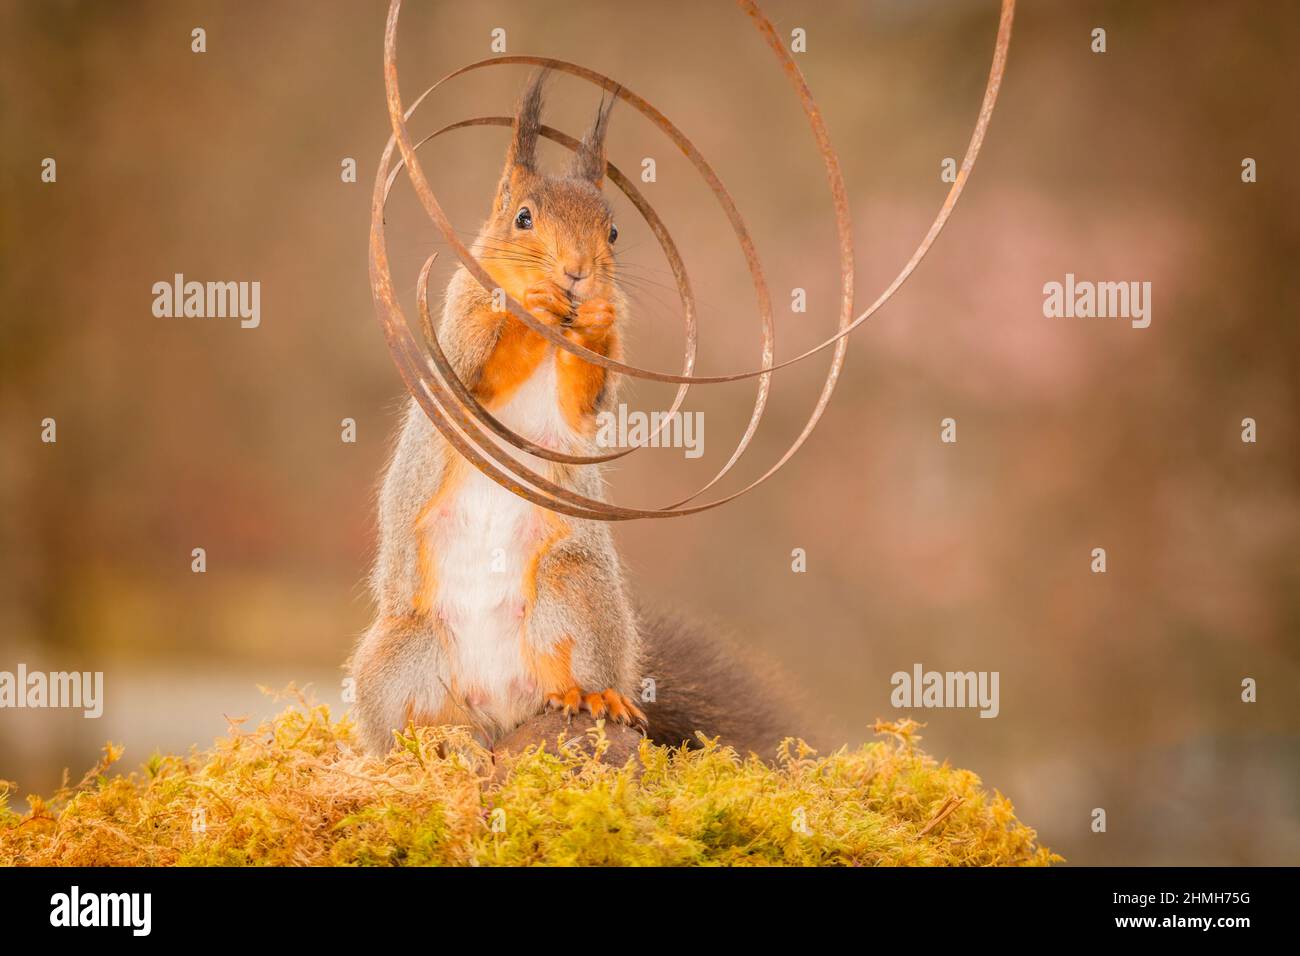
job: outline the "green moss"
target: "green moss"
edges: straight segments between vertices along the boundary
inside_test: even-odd
[[[357,753],[349,719],[332,720],[327,708],[300,702],[250,733],[239,730],[186,757],[155,755],[135,774],[107,775],[122,751],[109,744],[100,763],[77,786],[64,788],[48,800],[31,797],[25,814],[9,807],[12,785],[0,783],[0,865],[1045,865],[1061,859],[1040,845],[1003,796],[985,791],[976,774],[938,763],[916,748],[916,723],[877,724],[883,740],[820,757],[800,742],[788,740],[775,767],[712,743],[699,750],[664,748],[645,742],[627,767],[609,766],[573,747],[517,754],[494,784],[492,757],[459,728],[412,728],[382,761]]]

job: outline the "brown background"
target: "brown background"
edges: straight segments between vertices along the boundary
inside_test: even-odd
[[[925,746],[1006,792],[1049,844],[1077,863],[1284,863],[1300,859],[1300,561],[1300,471],[1294,278],[1297,247],[1297,8],[1273,2],[1024,3],[990,140],[953,221],[915,277],[853,340],[845,376],[822,427],[804,452],[760,491],[705,517],[622,526],[616,534],[641,598],[704,615],[785,664],[840,740],[862,740],[876,716],[891,717],[889,674],[912,666],[1001,672],[1001,716],[929,711]],[[338,701],[341,663],[371,611],[362,581],[373,546],[373,497],[403,394],[372,314],[365,262],[370,182],[387,133],[380,65],[384,2],[326,3],[4,3],[0,8],[3,204],[0,208],[0,668],[104,670],[108,709],[99,722],[56,711],[0,711],[0,776],[48,792],[66,765],[79,774],[106,738],[128,744],[127,762],[211,739],[230,716],[274,709],[255,686],[312,681],[321,700]],[[399,43],[406,99],[448,70],[487,55],[490,29],[505,26],[511,50],[566,57],[617,77],[670,115],[718,169],[753,229],[779,309],[779,358],[821,340],[835,325],[835,240],[822,170],[797,104],[764,44],[730,3],[410,3]],[[779,31],[808,30],[803,66],[840,154],[853,204],[861,311],[907,259],[945,195],[939,161],[964,152],[983,89],[996,23],[996,0],[766,4]],[[756,320],[742,259],[705,187],[648,123],[620,108],[611,134],[610,157],[629,171],[654,155],[660,175],[646,191],[678,238],[702,304],[701,371],[731,371],[758,364]],[[689,407],[706,411],[705,458],[689,463],[670,450],[635,455],[610,473],[618,501],[659,506],[702,483],[725,461],[748,415],[752,384],[697,389]],[[422,151],[426,168],[456,224],[471,235],[486,210],[506,134],[481,128],[449,136]],[[675,368],[682,341],[666,268],[644,226],[622,205],[620,244],[654,283],[636,291],[630,357],[646,367]],[[1151,280],[1153,324],[1043,318],[1042,285],[1072,272],[1088,280]],[[262,282],[262,325],[151,316],[153,282],[187,279]],[[756,476],[797,434],[825,373],[822,357],[776,378],[771,411],[740,473]],[[471,114],[508,112],[526,71],[510,66],[462,78],[414,122],[416,132]],[[389,218],[396,279],[409,307],[419,262],[440,243],[403,182]],[[548,121],[576,133],[595,109],[596,91],[565,77],[555,82]],[[626,394],[633,407],[662,407],[669,389],[638,384]],[[808,314],[787,312],[792,286],[809,289]],[[958,444],[939,444],[939,419],[958,419]],[[1089,573],[1091,548],[1108,549],[1109,573]],[[1109,833],[1088,832],[1093,807],[1108,809]],[[1242,417],[1258,419],[1259,443],[1239,442]],[[58,444],[38,441],[43,417],[58,419]],[[1089,52],[1092,27],[1108,29],[1108,53]],[[359,422],[357,445],[339,442],[341,418]],[[342,158],[357,159],[360,183],[340,183]],[[1244,156],[1258,159],[1259,183],[1239,181]],[[1245,676],[1259,681],[1259,703],[1239,701]],[[192,27],[206,27],[208,53],[190,52]],[[790,573],[793,547],[808,550],[808,573]],[[57,184],[39,182],[45,156],[58,159]],[[209,572],[189,572],[195,546],[207,548]]]

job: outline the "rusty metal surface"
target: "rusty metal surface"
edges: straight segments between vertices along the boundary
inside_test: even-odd
[[[808,85],[771,24],[753,0],[736,0],[774,54],[799,98],[825,166],[839,241],[841,300],[837,333],[816,346],[784,362],[775,363],[775,332],[770,295],[755,246],[736,205],[715,172],[686,136],[650,103],[610,78],[576,64],[545,57],[511,55],[479,60],[444,76],[403,110],[396,65],[396,36],[401,0],[392,0],[386,25],[384,67],[386,95],[393,132],[381,156],[372,202],[370,276],[378,317],[402,380],[435,426],[468,461],[497,483],[535,504],[566,515],[597,520],[674,517],[710,510],[745,494],[775,474],[808,440],[828,405],[844,363],[848,336],[886,303],[917,267],[945,225],[968,179],[987,132],[1005,70],[1016,0],[1003,0],[990,73],[977,122],[956,179],[931,226],[905,266],[866,311],[853,318],[854,260],[848,200],[837,156]],[[384,208],[394,177],[404,168],[420,202],[462,264],[488,292],[496,285],[453,229],[419,164],[415,149],[441,134],[474,125],[511,125],[508,117],[480,117],[450,124],[413,145],[406,124],[420,104],[446,82],[479,68],[507,64],[529,64],[578,76],[621,98],[655,124],[690,160],[710,188],[730,222],[751,273],[761,325],[760,366],[754,370],[722,375],[694,375],[697,340],[695,307],[686,270],[666,227],[630,181],[610,163],[606,172],[646,220],[669,260],[682,302],[687,348],[680,374],[649,370],[616,361],[572,342],[505,295],[507,311],[554,345],[592,364],[641,379],[679,384],[670,412],[677,412],[690,386],[758,379],[754,406],[746,431],[724,467],[690,497],[658,509],[627,508],[579,495],[556,484],[512,455],[496,439],[548,461],[588,465],[620,458],[652,442],[670,416],[643,443],[600,456],[572,456],[541,447],[505,427],[481,405],[458,378],[438,343],[428,305],[428,277],[435,255],[426,260],[418,280],[418,302],[427,351],[419,346],[395,297],[384,235]],[[816,405],[798,437],[773,465],[741,489],[703,503],[687,505],[729,474],[749,446],[765,411],[772,373],[834,346],[832,361]],[[573,150],[577,140],[547,126],[541,134]]]

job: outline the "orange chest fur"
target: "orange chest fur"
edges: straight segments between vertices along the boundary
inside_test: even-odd
[[[593,415],[596,403],[606,381],[605,370],[555,347],[512,316],[502,318],[498,337],[483,367],[474,390],[477,398],[490,410],[495,411],[512,400],[526,384],[535,378],[545,362],[553,362],[555,366],[555,392],[552,397],[570,429],[581,434],[590,434],[594,427]],[[569,340],[607,355],[615,343],[610,335],[597,342],[584,337],[575,331],[567,334]]]

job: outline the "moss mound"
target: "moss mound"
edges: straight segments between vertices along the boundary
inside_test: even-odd
[[[48,800],[29,796],[26,814],[9,807],[13,785],[0,783],[0,865],[202,866],[209,865],[1046,865],[1061,859],[1036,843],[1036,832],[1018,821],[1007,798],[984,791],[976,774],[938,763],[915,747],[917,723],[877,723],[882,740],[820,758],[802,743],[788,740],[775,767],[712,743],[699,750],[664,748],[643,741],[638,756],[623,767],[608,765],[578,746],[564,744],[508,756],[494,783],[492,757],[459,728],[413,728],[382,761],[356,752],[351,723],[302,700],[249,733],[236,726],[210,749],[184,757],[155,755],[135,774],[108,775],[123,751],[109,744],[99,765],[74,787],[66,786]]]

